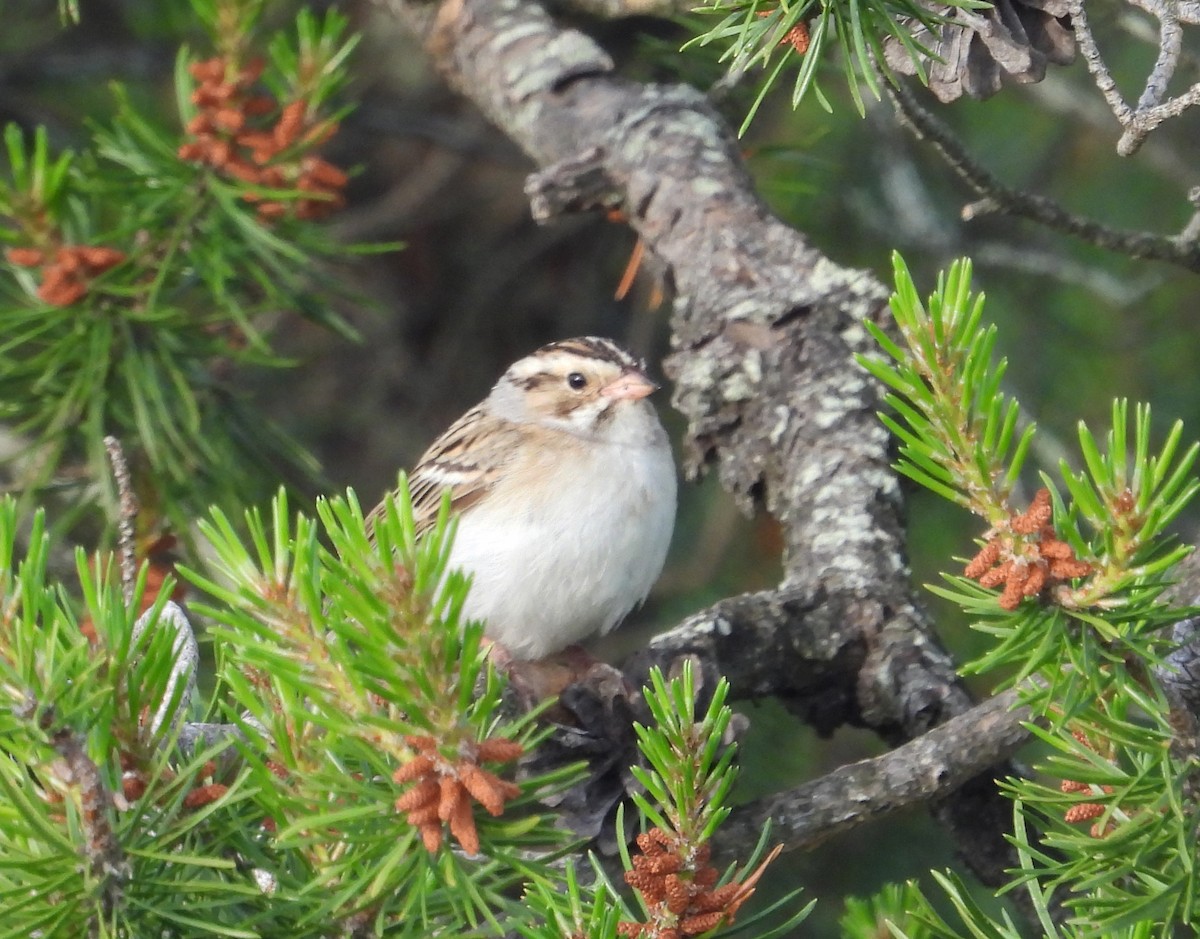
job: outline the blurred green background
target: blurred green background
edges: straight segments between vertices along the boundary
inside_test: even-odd
[[[298,360],[295,369],[243,373],[237,381],[260,406],[319,455],[326,479],[312,489],[353,487],[370,503],[442,428],[483,395],[508,363],[548,340],[587,333],[613,335],[656,362],[667,352],[668,306],[656,304],[655,271],[645,269],[627,298],[613,298],[635,240],[630,230],[597,217],[579,217],[543,228],[532,223],[521,185],[532,166],[518,150],[434,75],[408,35],[364,0],[337,4],[365,35],[354,61],[356,109],[327,150],[331,160],[355,171],[347,209],[328,224],[345,241],[404,241],[405,251],[363,259],[339,272],[366,296],[340,311],[364,336],[358,345],[335,339],[291,311],[281,310],[276,328],[280,349]],[[1152,403],[1160,428],[1181,417],[1193,439],[1200,425],[1196,346],[1200,293],[1195,275],[1163,264],[1132,261],[1023,222],[995,216],[963,223],[959,209],[973,197],[936,156],[899,128],[886,104],[858,117],[832,66],[822,77],[832,116],[810,101],[793,113],[786,88],[767,103],[744,140],[748,162],[768,203],[835,261],[888,275],[890,251],[898,249],[927,289],[937,271],[959,255],[971,255],[1009,366],[1007,385],[1042,429],[1032,464],[1044,470],[1073,455],[1076,421],[1104,425],[1114,395]],[[1117,127],[1080,62],[1035,85],[1010,88],[991,101],[930,105],[1004,183],[1037,191],[1110,225],[1174,233],[1192,213],[1184,195],[1200,181],[1200,113],[1169,121],[1133,159],[1116,156]],[[0,121],[47,127],[55,147],[86,146],[89,120],[103,121],[114,105],[109,83],[119,82],[165,122],[175,121],[170,73],[179,43],[204,44],[185,1],[81,0],[82,25],[63,29],[51,2],[3,0],[0,36]],[[771,586],[779,573],[778,540],[770,518],[743,518],[713,479],[683,488],[676,541],[661,584],[624,637],[633,642],[639,628],[663,628],[724,595]],[[777,864],[771,878],[822,899],[804,934],[833,936],[843,896],[952,863],[951,849],[922,811],[914,811]],[[743,751],[742,799],[777,789],[882,750],[873,736],[850,728],[822,741],[773,701],[742,703],[752,727]],[[673,54],[691,34],[689,25],[642,20],[617,23],[583,22],[633,78],[711,83],[720,75],[713,51]],[[920,492],[910,492],[908,512],[914,582],[929,583],[958,556],[970,555],[976,530],[962,512]],[[1099,5],[1093,16],[1128,96],[1152,61],[1151,48],[1130,38],[1116,6]],[[960,618],[928,596],[945,643],[965,660],[981,647]],[[754,94],[752,76],[721,103],[736,126]],[[285,21],[296,8],[291,2],[270,5],[266,25]],[[683,423],[673,411],[664,415],[677,440]]]

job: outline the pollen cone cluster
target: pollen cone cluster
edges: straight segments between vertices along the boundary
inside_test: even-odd
[[[436,852],[442,843],[443,825],[447,825],[451,835],[468,854],[479,854],[480,842],[474,818],[472,799],[494,816],[501,815],[507,802],[520,795],[520,788],[479,765],[484,762],[505,763],[517,759],[525,750],[518,742],[495,737],[470,747],[461,747],[458,759],[449,760],[442,756],[435,738],[428,736],[408,736],[405,741],[418,752],[413,758],[394,772],[392,779],[398,784],[411,783],[415,784],[395,801],[397,811],[407,813],[407,821],[419,829],[427,851]]]
[[[811,43],[811,37],[808,27],[802,19],[791,27],[788,31],[779,41],[780,46],[786,45],[791,47],[796,54],[801,55],[806,53]],[[771,15],[773,10],[758,10],[757,16],[764,17]]]
[[[1099,819],[1107,810],[1105,805],[1092,801],[1074,804],[1064,812],[1064,819],[1069,825]],[[1060,784],[1060,789],[1065,794],[1093,794],[1095,791],[1091,785],[1071,779],[1063,779]],[[1102,752],[1081,730],[1076,730],[1071,733],[1078,742],[1094,752]],[[1111,828],[1111,823],[1106,827],[1097,822],[1091,826],[1090,833],[1093,837],[1100,838],[1105,836]],[[1107,795],[1113,792],[1112,785],[1104,785],[1099,788]]]
[[[11,248],[6,251],[6,257],[12,263],[21,267],[41,269],[42,280],[37,292],[38,297],[47,304],[60,307],[71,306],[86,295],[94,278],[125,260],[125,254],[117,249],[102,246],[64,245],[51,250],[28,247]]]
[[[646,923],[622,922],[618,927],[621,935],[643,939],[679,939],[703,934],[723,924],[732,924],[737,911],[754,892],[756,883],[766,866],[779,852],[779,847],[747,878],[717,887],[718,871],[709,863],[711,850],[706,842],[692,849],[673,835],[654,827],[638,836],[637,843],[642,853],[632,859],[633,869],[626,872],[624,880],[641,894],[649,911],[649,919]]]
[[[330,138],[337,130],[336,121],[313,121],[307,100],[297,99],[280,107],[274,98],[251,91],[263,71],[263,62],[257,59],[238,69],[219,56],[192,64],[188,71],[199,83],[191,98],[199,111],[186,127],[190,138],[177,151],[182,160],[208,165],[232,178],[267,189],[294,190],[307,194],[297,199],[282,200],[252,192],[242,193],[243,200],[257,203],[257,214],[265,220],[278,218],[290,212],[300,219],[317,219],[334,212],[344,204],[342,191],[347,181],[346,173],[310,151]]]
[[[214,780],[217,770],[215,762],[210,760],[204,763],[198,770],[182,802],[183,808],[193,811],[218,800],[228,792],[228,786]],[[121,795],[125,803],[123,808],[127,809],[145,794],[149,786],[150,775],[147,769],[127,751],[121,751],[120,764],[122,769],[121,784]],[[175,773],[169,768],[162,768],[156,772],[161,783],[169,783],[175,779]]]
[[[1049,489],[1039,489],[1026,512],[1012,516],[988,532],[984,546],[967,565],[964,571],[965,576],[978,581],[982,586],[992,588],[1004,585],[998,604],[1005,610],[1015,610],[1024,598],[1038,596],[1047,586],[1087,575],[1092,569],[1090,564],[1077,558],[1069,544],[1058,537],[1051,523],[1052,510]]]

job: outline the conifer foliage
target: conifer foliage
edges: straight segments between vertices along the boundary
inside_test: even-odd
[[[579,775],[575,767],[536,777],[514,774],[514,762],[540,739],[534,715],[508,717],[501,707],[502,682],[486,659],[481,623],[460,621],[467,580],[445,568],[453,526],[446,507],[434,531],[417,542],[404,479],[370,539],[354,493],[319,502],[316,517],[290,513],[285,495],[277,496],[269,520],[249,512],[243,537],[218,509],[204,528],[217,556],[209,574],[186,574],[210,599],[191,608],[211,621],[219,668],[213,692],[201,699],[191,626],[165,587],[139,616],[147,576],[124,586],[112,563],[78,554],[78,587],[47,582],[48,542],[41,515],[34,520],[30,551],[17,556],[18,514],[12,499],[0,505],[0,567],[6,615],[0,627],[0,859],[1,936],[424,936],[439,932],[500,934],[515,927],[537,936],[586,907],[608,935],[695,936],[733,924],[767,862],[719,873],[709,862],[711,837],[723,819],[734,774],[723,683],[703,717],[697,717],[690,665],[670,683],[656,672],[647,696],[658,726],[640,728],[647,792],[636,801],[648,829],[626,877],[644,899],[643,920],[626,907],[599,867],[586,887],[552,860],[571,844],[539,801]]]
[[[621,872],[572,842],[548,805],[587,771],[578,766],[537,774],[526,759],[549,733],[541,712],[517,715],[504,701],[505,678],[489,662],[483,624],[463,619],[469,579],[448,565],[455,524],[447,501],[433,530],[418,540],[404,478],[369,531],[353,491],[298,512],[281,491],[265,513],[253,507],[282,464],[312,468],[309,456],[234,395],[229,369],[287,365],[272,348],[274,314],[286,308],[347,335],[327,301],[342,288],[321,263],[346,254],[318,224],[341,206],[349,174],[321,150],[337,134],[353,39],[340,15],[303,12],[281,30],[262,27],[266,0],[191,0],[208,44],[178,51],[175,120],[163,126],[114,88],[114,110],[78,152],[53,152],[45,130],[3,129],[8,175],[0,181],[0,313],[0,417],[26,444],[0,521],[0,938],[189,936],[270,937],[512,935],[535,939],[687,939],[739,932],[762,939],[790,933],[808,914],[793,894],[756,913],[753,896],[776,853],[765,830],[754,855],[718,865],[719,839],[737,772],[725,681],[706,697],[690,660],[642,689],[650,719],[637,726],[639,791],[619,812]],[[1004,389],[1005,365],[966,260],[953,264],[924,301],[900,257],[895,257],[894,331],[867,323],[880,351],[859,361],[889,391],[881,420],[899,439],[897,471],[978,518],[978,539],[931,590],[960,607],[989,642],[966,670],[1018,689],[1042,751],[1033,776],[1006,779],[1018,864],[1005,891],[1022,895],[1046,936],[1166,937],[1199,925],[1200,619],[1166,595],[1187,552],[1172,527],[1200,487],[1180,423],[1157,429],[1148,408],[1116,400],[1104,431],[1078,425],[1076,460],[1033,473],[1028,465],[1037,431]],[[938,13],[910,0],[858,4],[826,3],[710,5],[723,19],[700,40],[726,42],[735,68],[764,67],[768,85],[800,58],[794,94],[817,92],[816,66],[838,48],[856,101],[895,76],[874,73],[886,32],[919,72],[928,58],[916,39],[981,5],[963,0]],[[982,910],[957,875],[936,873],[939,903],[914,881],[849,904],[842,926],[846,937],[1018,937],[1011,915]],[[134,493],[205,546],[180,573],[190,592],[158,563],[136,565]],[[122,555],[75,549],[73,575],[62,577],[56,540],[99,483],[110,488]],[[107,471],[116,437],[133,453],[133,473]],[[201,657],[192,624],[203,620],[212,655]]]
[[[1015,816],[1014,837],[1022,862],[1009,889],[1026,891],[1048,936],[1170,936],[1181,924],[1200,925],[1197,903],[1197,714],[1185,703],[1196,696],[1180,664],[1194,660],[1193,633],[1168,627],[1188,613],[1163,599],[1177,565],[1189,552],[1170,527],[1200,487],[1193,471],[1200,445],[1182,446],[1183,426],[1173,423],[1156,449],[1149,408],[1113,402],[1111,426],[1101,438],[1081,422],[1078,426],[1079,469],[1062,460],[1056,478],[1044,471],[1025,509],[1017,501],[1023,466],[1037,427],[1022,428],[1018,404],[1000,391],[1006,364],[993,358],[997,331],[983,322],[984,297],[972,293],[970,262],[956,262],[923,303],[902,260],[895,257],[896,291],[891,301],[899,339],[871,326],[885,358],[862,358],[862,364],[888,387],[891,413],[881,417],[900,439],[899,471],[979,516],[984,525],[975,556],[931,590],[959,605],[994,643],[967,671],[1005,673],[1038,718],[1030,727],[1047,748],[1037,776],[1006,781]],[[955,876],[941,876],[941,882],[970,935],[1019,936],[1011,920],[996,921],[979,909]],[[915,906],[914,931],[894,926],[897,935],[962,936],[923,900]],[[895,923],[914,920],[912,909]]]
[[[337,131],[348,57],[355,44],[336,10],[319,17],[307,11],[273,34],[259,28],[262,0],[194,0],[194,11],[207,30],[209,49],[180,48],[175,73],[178,119],[165,125],[142,111],[119,86],[113,88],[114,114],[96,121],[86,149],[53,153],[44,130],[25,133],[12,124],[2,134],[10,175],[0,179],[0,310],[6,329],[0,352],[0,413],[28,445],[17,470],[17,490],[66,492],[76,505],[86,500],[87,487],[63,478],[107,481],[104,435],[116,434],[129,451],[144,505],[158,505],[179,530],[212,501],[231,506],[269,494],[282,465],[313,472],[312,459],[282,432],[270,427],[235,393],[228,377],[235,368],[286,365],[272,350],[271,329],[281,310],[295,310],[334,330],[349,331],[330,311],[329,296],[343,288],[314,261],[346,254],[314,221],[339,208],[347,173],[320,156],[320,149]]]

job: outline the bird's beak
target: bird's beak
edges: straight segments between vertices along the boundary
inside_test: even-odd
[[[658,386],[639,371],[630,370],[624,373],[618,378],[600,389],[600,394],[607,397],[618,399],[630,399],[634,400],[644,398],[656,390]]]

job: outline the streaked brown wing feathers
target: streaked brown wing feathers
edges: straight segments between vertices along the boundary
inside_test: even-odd
[[[456,512],[463,512],[478,501],[495,483],[522,435],[518,425],[488,417],[479,405],[466,413],[434,443],[418,462],[409,479],[414,515],[418,536],[431,528],[436,520],[443,493],[448,489],[451,493],[451,509]]]

